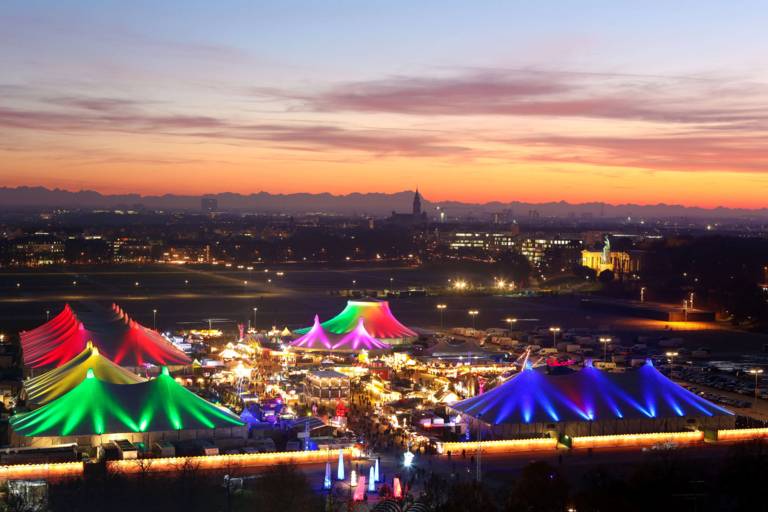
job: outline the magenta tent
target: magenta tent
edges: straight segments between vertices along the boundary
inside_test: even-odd
[[[310,350],[331,350],[333,345],[330,340],[327,334],[320,323],[318,315],[315,315],[313,326],[303,335],[290,343],[291,347]]]
[[[389,345],[371,336],[364,327],[364,319],[360,318],[357,327],[352,331],[345,335],[332,346],[333,350],[354,351],[367,350],[365,351],[386,350],[390,349]]]
[[[68,362],[87,347],[88,341],[92,341],[101,354],[120,366],[131,367],[138,367],[149,364],[160,366],[178,366],[191,364],[189,357],[156,331],[145,327],[131,318],[118,306],[114,304],[109,308],[82,309],[76,312],[68,303],[59,314],[49,321],[33,330],[22,332],[20,338],[25,366],[34,368],[47,367],[58,367]]]
[[[362,319],[360,319],[356,328],[348,333],[340,336],[326,333],[316,314],[313,325],[307,333],[293,341],[290,346],[296,349],[305,350],[336,352],[360,352],[364,350],[368,351],[387,350],[391,349],[389,345],[371,336],[366,330]]]

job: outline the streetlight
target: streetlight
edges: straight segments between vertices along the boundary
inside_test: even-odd
[[[439,312],[440,316],[440,327],[442,331],[444,328],[444,311],[447,307],[447,305],[445,304],[437,304],[436,308]]]
[[[254,307],[253,310],[253,322],[254,330],[256,327],[256,316],[258,311],[258,307]]]
[[[514,323],[515,324],[517,322],[517,318],[516,318],[509,317],[505,319],[505,322],[509,325],[510,329]]]
[[[670,351],[665,354],[670,360],[670,366],[674,366],[674,358],[678,356],[679,355],[678,352]]]
[[[607,362],[607,347],[610,342],[611,344],[612,338],[610,337],[599,337],[599,341],[603,344],[604,350],[604,357],[603,359],[604,363]]]
[[[474,310],[469,310],[468,313],[472,318],[473,331],[476,327],[476,316],[480,313],[478,312],[480,311],[472,309]]]
[[[50,317],[50,310],[46,310],[46,321],[49,321]]]
[[[158,309],[153,309],[153,329],[156,330],[157,330],[156,324],[157,310]]]
[[[759,376],[765,371],[761,368],[754,368],[747,371],[750,372],[748,373],[755,375],[755,401],[757,401],[758,397],[758,390]]]
[[[640,302],[643,303],[645,302],[645,297],[646,287],[644,286],[643,285],[640,289]]]
[[[690,292],[689,301],[689,305],[690,309],[694,309],[694,291]]]
[[[553,336],[553,347],[557,348],[556,347],[556,339],[557,333],[558,333],[562,330],[560,329],[562,328],[553,326],[549,328],[549,331],[552,332]]]

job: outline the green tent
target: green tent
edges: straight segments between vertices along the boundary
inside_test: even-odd
[[[93,370],[89,369],[86,378],[76,387],[64,395],[34,411],[15,415],[9,420],[13,430],[20,436],[34,437],[94,435],[113,433],[164,431],[223,428],[245,425],[234,414],[207,401],[177,383],[169,374],[165,366],[160,375],[151,381],[134,384],[114,384],[100,380],[95,377]]]

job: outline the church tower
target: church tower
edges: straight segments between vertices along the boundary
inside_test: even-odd
[[[422,212],[421,207],[421,197],[417,187],[414,197],[413,202],[413,208],[412,212],[414,217],[416,217],[420,216]]]

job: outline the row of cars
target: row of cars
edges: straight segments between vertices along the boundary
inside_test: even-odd
[[[670,373],[673,379],[680,380],[691,384],[686,387],[690,390],[709,400],[728,406],[740,408],[749,408],[753,406],[753,400],[726,396],[701,389],[692,384],[698,384],[704,387],[717,389],[730,393],[755,397],[755,387],[754,380],[739,378],[739,375],[720,372],[705,366],[678,366]],[[758,396],[763,399],[768,398],[768,392],[758,387]]]

